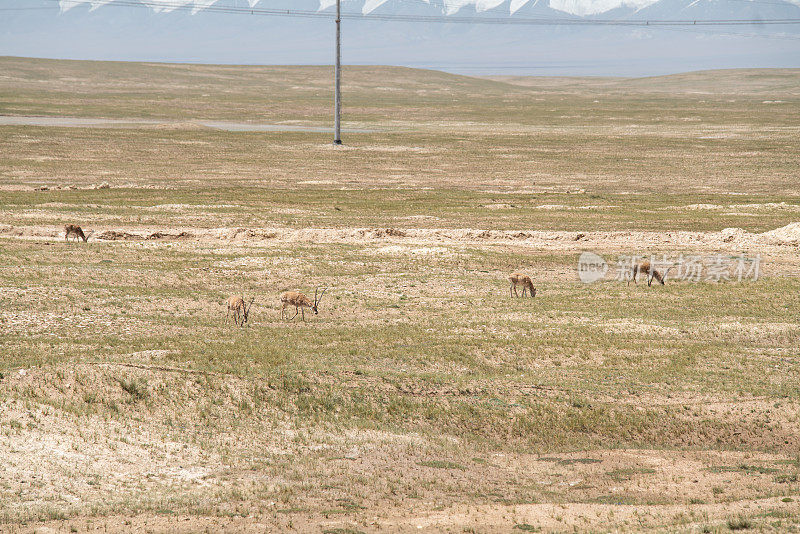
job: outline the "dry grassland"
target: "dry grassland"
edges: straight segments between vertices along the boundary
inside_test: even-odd
[[[374,131],[348,135],[341,150],[329,145],[329,135],[306,132],[225,132],[196,125],[205,119],[324,127],[329,121],[330,71],[311,67],[244,67],[70,62],[0,58],[0,115],[163,119],[171,124],[89,129],[0,125],[0,532],[85,532],[472,532],[800,530],[800,256],[800,90],[799,71],[711,72],[653,79],[481,79],[399,68],[351,67],[345,71],[346,126]],[[621,254],[762,255],[760,280],[627,285],[611,280],[584,286],[576,276],[577,256],[588,249],[615,263]],[[279,318],[279,293],[296,288],[313,295],[315,287],[329,287],[318,316],[288,323]],[[256,297],[246,328],[224,324],[224,300],[233,293]],[[512,271],[530,272],[539,291],[535,299],[510,299],[506,277]],[[88,243],[64,243],[66,222],[93,232]]]

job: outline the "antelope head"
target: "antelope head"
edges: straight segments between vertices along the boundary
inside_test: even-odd
[[[663,275],[654,269],[652,271],[652,277],[648,284],[649,286],[653,278],[657,280],[661,285],[665,285],[666,278],[669,271],[675,266],[673,265],[666,269]]]
[[[318,289],[315,289],[315,291],[314,304],[312,308],[316,316],[317,313],[318,315],[318,305],[324,295],[324,294],[327,289],[328,288],[324,288],[321,294],[320,294],[318,298],[317,295]]]

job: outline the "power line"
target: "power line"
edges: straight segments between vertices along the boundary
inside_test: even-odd
[[[725,1],[753,4],[776,5],[785,7],[787,6],[791,6],[795,7],[800,8],[800,5],[796,4],[792,2],[784,1],[776,1],[754,0],[727,0]]]
[[[52,7],[38,6],[40,7],[20,7],[4,8],[0,8],[0,11],[23,11],[46,10],[52,10]]]
[[[664,19],[642,20],[610,19],[548,18],[477,17],[473,16],[440,16],[361,13],[353,12],[341,12],[341,19],[406,22],[414,22],[456,24],[476,24],[550,26],[619,26],[646,27],[671,26],[725,26],[748,25],[800,25],[800,18],[770,19],[726,19],[672,20]],[[336,14],[327,11],[287,10],[212,5],[202,8],[202,11],[220,13],[259,16],[284,16],[289,17],[335,19]],[[186,3],[152,2],[145,0],[115,0],[106,6],[164,9],[172,11],[197,11],[197,7]],[[71,2],[74,6],[84,3],[78,0]],[[48,0],[55,3],[60,0]]]
[[[664,31],[671,31],[697,34],[713,36],[726,36],[750,38],[760,38],[772,40],[800,41],[800,36],[750,33],[745,33],[729,31],[719,31],[708,29],[699,28],[695,29],[688,27],[676,27],[660,27],[657,29]]]

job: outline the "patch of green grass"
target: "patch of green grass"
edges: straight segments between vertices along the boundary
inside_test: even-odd
[[[670,503],[669,499],[663,498],[645,498],[640,496],[628,494],[614,494],[612,495],[601,495],[591,499],[588,502],[603,504],[618,505],[662,505]]]
[[[654,474],[656,471],[650,468],[621,468],[606,473],[606,475],[613,480],[618,482],[630,480],[632,478],[639,475],[650,474]]]
[[[515,524],[513,528],[524,532],[540,532],[542,531],[541,527],[532,525],[525,523],[520,524]]]
[[[336,499],[337,508],[330,508],[321,510],[320,513],[325,516],[332,515],[353,513],[363,509],[363,506],[347,498]]]
[[[23,424],[17,420],[13,419],[10,419],[7,424],[10,428],[18,430],[23,428]]]
[[[551,462],[555,462],[562,465],[582,465],[600,463],[602,462],[602,460],[593,458],[562,458],[542,457],[538,459],[538,461]]]
[[[767,467],[744,464],[741,464],[737,466],[720,466],[704,468],[708,471],[714,473],[735,472],[751,474],[770,474],[779,472],[779,469]]]
[[[440,469],[450,469],[467,470],[464,466],[455,462],[438,460],[432,460],[428,461],[424,461],[418,462],[418,465],[425,467],[428,467]]]

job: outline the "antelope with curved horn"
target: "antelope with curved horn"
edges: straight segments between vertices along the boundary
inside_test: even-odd
[[[81,238],[84,242],[88,242],[88,237],[84,233],[80,226],[68,224],[64,226],[65,232],[65,241],[68,241],[70,235],[74,236],[76,241]]]
[[[248,320],[250,308],[251,308],[254,301],[254,296],[247,304],[242,296],[232,296],[227,299],[227,306],[226,321],[227,323],[228,317],[232,315],[234,322],[237,326],[243,326]]]
[[[647,283],[650,287],[654,278],[656,280],[662,284],[660,285],[665,285],[665,281],[668,273],[673,266],[668,267],[663,275],[652,266],[649,260],[642,261],[644,262],[634,264],[631,278],[627,282],[628,286],[632,278],[636,286],[637,284],[637,273],[644,273],[647,277]]]
[[[529,293],[531,298],[535,297],[536,293],[536,289],[533,285],[531,278],[529,276],[519,273],[514,273],[509,276],[509,280],[511,283],[510,290],[511,296],[519,296],[516,289],[518,285],[522,286],[522,296],[524,297],[527,290]]]
[[[296,314],[288,320],[293,320],[299,312],[300,313],[304,322],[304,309],[309,308],[314,311],[315,315],[318,314],[318,306],[327,288],[324,288],[321,294],[317,298],[318,289],[315,289],[315,295],[313,303],[308,297],[301,293],[296,291],[289,291],[282,293],[280,297],[281,303],[281,318],[283,319],[287,314],[285,310],[290,306],[296,306]]]

